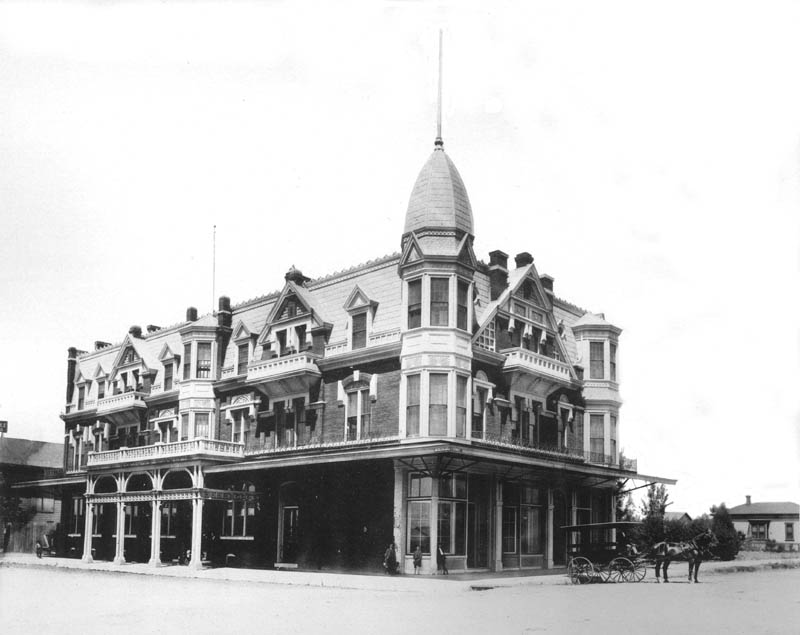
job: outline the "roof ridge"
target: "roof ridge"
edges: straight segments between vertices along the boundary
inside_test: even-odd
[[[310,290],[314,287],[318,286],[324,283],[328,283],[338,278],[353,274],[357,271],[387,263],[402,256],[398,251],[394,253],[382,256],[353,266],[345,269],[340,270],[328,275],[313,279],[307,284],[306,288]]]
[[[261,301],[265,301],[279,297],[282,292],[282,289],[272,291],[260,296],[257,296],[233,305],[231,308],[232,312],[237,310],[257,303]]]

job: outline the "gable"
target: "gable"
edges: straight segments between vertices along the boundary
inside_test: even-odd
[[[370,308],[375,309],[378,303],[371,300],[367,294],[356,284],[348,297],[343,307],[346,312],[351,313],[358,310]]]
[[[264,328],[258,339],[258,344],[263,344],[267,341],[274,325],[285,322],[289,322],[296,319],[299,323],[304,319],[310,319],[312,327],[321,325],[325,322],[315,307],[314,299],[308,291],[290,281],[284,288],[269,314]]]
[[[157,359],[162,362],[172,360],[178,356],[173,352],[168,344],[165,344],[162,349]]]
[[[246,339],[252,337],[252,334],[242,320],[238,320],[233,330],[232,339],[235,341]]]
[[[407,244],[406,244],[398,266],[401,267],[423,259],[424,254],[414,234],[412,233],[409,238]]]
[[[473,269],[477,267],[477,259],[475,256],[472,246],[472,242],[469,236],[465,235],[462,239],[461,243],[458,248],[458,255],[457,259],[459,263],[463,264]]]

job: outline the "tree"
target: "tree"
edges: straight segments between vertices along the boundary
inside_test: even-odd
[[[615,517],[617,521],[634,521],[639,520],[633,500],[631,492],[627,492],[623,493],[624,481],[618,481],[616,487],[616,515]]]
[[[716,556],[723,560],[733,560],[738,553],[741,543],[739,535],[736,531],[725,503],[724,502],[717,506],[712,506],[710,510],[712,518],[711,523],[711,528],[718,540],[719,544],[714,551]]]
[[[656,517],[663,519],[668,503],[668,495],[665,485],[661,484],[651,483],[647,490],[646,498],[643,502],[641,512],[645,519],[652,517]]]
[[[645,499],[642,503],[641,512],[643,517],[642,524],[636,533],[637,548],[641,551],[648,551],[657,543],[668,539],[664,521],[664,514],[667,506],[668,496],[665,486],[653,483],[648,487]]]

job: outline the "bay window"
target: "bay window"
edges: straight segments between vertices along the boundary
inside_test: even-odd
[[[191,343],[184,344],[183,372],[183,379],[187,380],[191,379],[191,360],[192,358],[191,353],[192,347]]]
[[[466,433],[467,403],[467,392],[468,378],[457,374],[456,381],[456,437],[465,437]]]
[[[406,408],[406,430],[407,436],[412,437],[419,436],[420,430],[420,374],[406,376],[407,391]]]
[[[430,326],[449,326],[449,278],[431,278],[430,311]]]
[[[421,325],[422,303],[422,281],[419,279],[408,282],[408,329],[419,328]]]
[[[429,377],[430,398],[429,399],[429,435],[434,436],[443,436],[447,434],[448,404],[448,374],[431,373]]]
[[[590,414],[590,450],[592,461],[603,461],[604,455],[604,414]]]
[[[469,286],[467,282],[459,280],[457,288],[457,319],[456,324],[457,328],[464,330],[469,330],[468,325],[468,294]]]
[[[196,378],[211,378],[211,353],[212,347],[210,342],[200,342],[197,346],[197,365]]]
[[[590,379],[604,379],[604,342],[594,342],[590,342]]]

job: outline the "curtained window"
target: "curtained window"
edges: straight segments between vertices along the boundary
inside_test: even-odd
[[[449,279],[445,278],[431,278],[431,285],[430,320],[430,326],[449,326]]]
[[[429,434],[432,436],[442,436],[447,434],[447,408],[448,374],[430,373],[429,428]]]
[[[420,374],[406,376],[407,389],[406,424],[407,436],[411,437],[419,435],[420,403]]]

